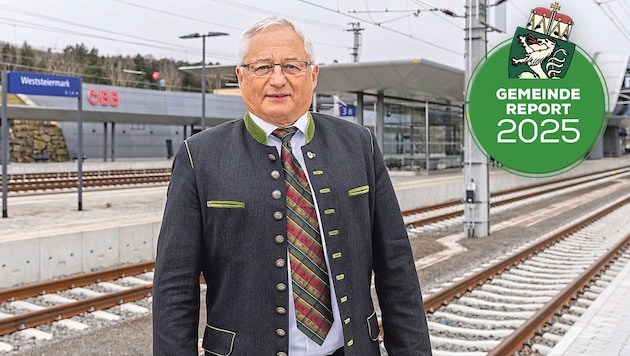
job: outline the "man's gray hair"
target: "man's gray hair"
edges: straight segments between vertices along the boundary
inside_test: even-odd
[[[287,26],[292,28],[303,42],[305,51],[309,58],[306,58],[310,61],[314,61],[315,59],[313,44],[311,40],[304,30],[297,24],[285,18],[275,16],[271,16],[262,19],[253,24],[250,28],[245,31],[242,36],[240,41],[239,60],[240,64],[243,64],[245,57],[248,53],[249,49],[250,40],[252,36],[273,26]]]

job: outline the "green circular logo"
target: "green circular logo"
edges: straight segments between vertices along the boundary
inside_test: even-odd
[[[548,51],[546,59],[534,58],[539,53],[528,53],[522,50],[529,39],[524,32],[520,37],[518,31],[511,46],[507,41],[494,48],[475,70],[468,84],[466,95],[466,122],[475,141],[488,158],[512,173],[534,177],[541,177],[559,174],[575,167],[589,156],[592,148],[600,140],[607,125],[608,101],[608,92],[603,76],[591,57],[578,47],[567,42],[554,40],[550,44],[554,51]]]

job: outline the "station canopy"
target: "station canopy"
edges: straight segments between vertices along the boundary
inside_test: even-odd
[[[463,102],[464,90],[464,71],[423,59],[395,60],[377,62],[320,64],[320,70],[316,92],[322,94],[356,93],[360,92],[375,95],[381,91],[387,96],[423,101],[427,100],[458,105]],[[199,124],[199,93],[181,92],[172,92],[100,85],[83,83],[83,95],[87,96],[89,90],[116,92],[121,98],[119,107],[97,105],[93,105],[83,100],[83,122],[144,123],[170,125],[192,125]],[[20,119],[62,121],[76,121],[76,101],[65,98],[38,96],[23,97],[28,105],[8,105],[8,116],[13,119]],[[206,113],[207,125],[212,126],[240,116],[246,110],[239,96],[229,95],[211,95],[207,97],[208,103]],[[227,66],[205,66],[206,76],[210,78],[219,79],[222,87],[237,87],[235,65]],[[201,76],[202,66],[180,67],[180,69],[197,76]]]
[[[463,102],[465,81],[463,70],[451,67],[424,59],[413,59],[409,60],[396,60],[372,62],[320,64],[320,70],[316,92],[321,93],[354,92],[362,92],[368,94],[375,94],[379,91],[384,91],[389,95],[421,100],[429,99],[442,101]],[[228,66],[205,66],[206,76],[219,79],[223,82],[236,86],[235,65]],[[201,66],[180,67],[180,69],[197,76],[201,76]]]

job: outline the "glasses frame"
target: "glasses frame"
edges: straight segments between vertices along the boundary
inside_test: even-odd
[[[238,66],[249,69],[254,76],[259,77],[264,77],[270,75],[274,72],[276,66],[280,66],[281,71],[284,75],[293,76],[301,75],[304,71],[304,69],[300,69],[298,73],[293,74],[285,72],[285,67],[284,69],[283,64],[290,63],[301,63],[305,64],[305,68],[314,64],[315,63],[311,61],[295,60],[286,60],[280,62],[274,63],[270,61],[269,62],[265,61],[259,61],[248,63],[244,63]],[[271,65],[271,70],[267,73],[261,75],[256,73],[255,71],[250,70],[250,66],[256,64],[266,64]]]

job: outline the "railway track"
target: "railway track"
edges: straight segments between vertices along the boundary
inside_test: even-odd
[[[83,187],[88,188],[116,187],[130,185],[164,184],[170,181],[171,169],[163,168],[165,169],[133,169],[119,170],[89,171],[83,172]],[[44,173],[10,174],[7,178],[9,192],[24,192],[53,191],[77,188],[78,184],[77,172],[58,172],[54,173]]]
[[[71,278],[38,285],[0,291],[0,336],[0,351],[7,335],[14,335],[43,328],[45,330],[54,329],[46,325],[61,324],[61,320],[73,319],[78,315],[99,315],[98,310],[115,307],[133,309],[142,311],[142,307],[134,308],[129,302],[136,300],[144,300],[151,295],[151,278],[152,262],[136,266],[130,266],[135,270],[120,269],[81,276],[79,280]],[[490,285],[481,281],[470,282],[471,277],[467,277],[468,285],[456,287],[460,282],[442,289],[426,298],[425,303],[431,327],[431,333],[437,355],[449,348],[462,350],[461,342],[448,346],[448,335],[463,331],[450,329],[455,325],[464,330],[470,316],[460,321],[446,313],[460,301],[470,300],[472,294],[478,285]],[[494,323],[491,328],[476,326],[471,330],[479,329],[494,335],[496,330],[504,330],[501,337],[493,336],[488,343],[497,348],[508,334],[506,330],[511,330],[515,335],[518,323],[525,323],[524,319],[517,319],[499,328]],[[627,170],[601,173],[599,177],[582,177],[582,184],[599,184],[601,179],[615,179],[624,174],[630,174]],[[550,342],[546,339],[542,341],[523,341],[525,348],[544,349]],[[502,196],[512,199],[516,196],[526,194],[530,200],[535,193],[531,191],[504,192]],[[567,182],[556,182],[555,189],[583,189],[583,186],[573,187]],[[531,281],[526,283],[528,289],[535,290],[532,286],[549,284],[558,287],[556,283],[547,283],[549,277],[542,282]],[[552,194],[553,188],[540,186],[532,189],[539,189],[538,194]],[[494,271],[490,273],[486,272],[486,280],[494,281],[501,272]],[[519,290],[509,279],[498,287]],[[584,298],[580,298],[580,304],[575,309],[582,308],[589,303]],[[514,264],[526,257],[514,257],[509,260]],[[563,260],[571,252],[564,255],[556,255],[554,260]],[[561,329],[567,325],[553,326],[545,326],[552,330]],[[544,264],[543,257],[537,256],[532,261]],[[474,340],[483,340],[480,335],[476,335]],[[474,336],[467,331],[464,338]],[[552,243],[540,243],[536,245],[546,246]],[[533,314],[531,305],[529,309],[529,316]],[[515,341],[511,340],[507,343],[512,346]],[[141,277],[129,277],[139,273]],[[507,301],[504,307],[514,303]],[[457,310],[454,314],[466,314]],[[550,312],[545,315],[552,315],[557,312]],[[484,354],[491,351],[479,351]],[[578,267],[571,265],[572,270]],[[532,338],[530,331],[527,337]],[[530,255],[537,253],[529,251]],[[568,262],[573,258],[567,257]],[[497,287],[484,287],[492,289]]]
[[[546,353],[560,337],[563,330],[567,330],[575,318],[575,310],[585,309],[595,297],[593,291],[599,291],[601,287],[594,288],[580,297],[580,291],[604,273],[605,269],[616,260],[620,263],[627,263],[630,259],[630,254],[626,251],[630,242],[630,230],[627,226],[627,218],[630,214],[630,197],[626,197],[597,212],[545,237],[536,243],[505,259],[481,269],[425,298],[425,307],[435,355],[450,355],[460,353],[471,355],[501,355]],[[571,309],[573,316],[565,318],[557,316],[571,300],[577,300],[577,307]],[[555,333],[540,332],[552,318],[563,320],[552,327]],[[542,341],[530,342],[537,334]]]
[[[552,182],[548,182],[491,194],[491,209],[510,209],[516,204],[521,204],[533,199],[534,200],[553,195],[577,190],[592,186],[623,177],[630,176],[630,167],[626,167]],[[464,223],[462,219],[465,207],[462,201],[454,201],[445,203],[402,212],[408,230],[421,229],[417,232],[422,232],[422,227],[429,225],[438,223],[442,225],[452,225]]]
[[[531,354],[549,349],[575,319],[575,314],[587,307],[606,284],[593,287],[587,292],[582,291],[596,276],[605,281],[611,281],[616,268],[610,267],[608,274],[604,272],[616,257],[619,263],[630,262],[630,253],[621,251],[630,243],[630,232],[611,227],[623,226],[630,213],[630,197],[626,197],[595,213],[543,238],[519,252],[462,279],[425,298],[425,306],[435,355],[444,355],[461,352],[471,355],[484,355]],[[128,303],[151,296],[153,261],[134,265],[0,291],[0,335],[22,332],[29,337],[47,338],[48,330],[52,333],[55,328],[49,327],[40,332],[35,327],[57,323],[79,315],[112,315],[98,310],[127,305],[127,309],[142,313],[142,307],[134,307]],[[572,300],[576,301],[571,309],[572,316],[565,319],[557,314]],[[65,328],[81,328],[82,321],[69,321],[59,327]],[[553,318],[561,320],[552,325],[548,322]]]
[[[18,343],[26,339],[53,339],[55,333],[63,333],[55,329],[83,330],[99,320],[114,322],[120,319],[122,313],[140,314],[149,313],[149,307],[131,303],[150,297],[152,292],[152,273],[154,261],[137,264],[19,287],[0,291],[0,351],[12,351],[11,341]],[[117,311],[110,311],[114,307],[119,307]],[[74,320],[78,316],[84,316],[79,320]],[[43,330],[35,327],[44,326]]]

